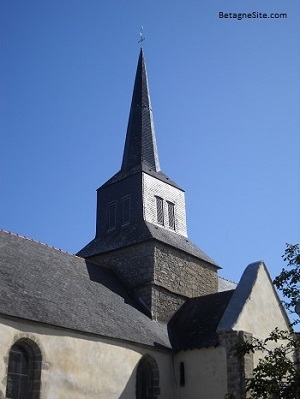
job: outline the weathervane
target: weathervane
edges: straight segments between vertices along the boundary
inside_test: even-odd
[[[143,26],[141,26],[140,33],[140,41],[139,39],[138,44],[139,42],[142,49],[142,43],[145,39],[145,37],[143,37]]]

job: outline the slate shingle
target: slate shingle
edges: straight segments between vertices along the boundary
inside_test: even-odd
[[[175,350],[183,350],[213,346],[217,346],[219,342],[216,330],[233,294],[234,290],[188,299],[183,305],[170,321],[168,326],[170,339],[172,346]]]
[[[147,222],[142,222],[144,223],[131,224],[122,228],[122,234],[116,229],[92,240],[89,244],[79,251],[77,255],[86,258],[128,246],[138,244],[148,240],[154,239],[174,247],[209,263],[219,269],[219,267],[214,260],[213,260],[201,250],[189,239],[176,233]]]
[[[153,321],[145,315],[111,270],[102,267],[77,256],[66,253],[35,241],[0,230],[0,314],[69,329],[101,336],[156,347],[173,348],[177,350],[183,350],[218,345],[216,329],[234,291],[232,290],[187,300],[171,320],[168,325]]]
[[[10,316],[70,329],[102,336],[134,342],[140,344],[170,348],[166,325],[151,320],[140,311],[138,306],[117,279],[112,271],[78,257],[7,232],[0,231],[0,313]]]

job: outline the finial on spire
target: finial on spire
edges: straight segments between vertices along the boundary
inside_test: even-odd
[[[137,42],[140,43],[140,47],[142,48],[142,43],[145,39],[145,37],[143,37],[143,26],[141,26],[140,33],[140,40]]]

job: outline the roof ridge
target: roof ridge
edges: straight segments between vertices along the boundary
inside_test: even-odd
[[[237,284],[236,282],[227,278],[220,276],[218,276],[219,278],[232,283]]]
[[[21,235],[17,233],[14,233],[10,231],[0,228],[0,232],[1,232],[14,236],[27,240],[33,242],[40,244],[47,247],[63,253],[79,258],[81,258],[81,257],[61,249],[50,245],[34,239]]]

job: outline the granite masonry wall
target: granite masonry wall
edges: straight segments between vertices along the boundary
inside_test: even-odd
[[[246,387],[245,383],[246,379],[252,377],[253,367],[253,353],[246,354],[243,358],[238,358],[232,349],[239,341],[247,341],[251,339],[252,334],[242,331],[227,331],[225,332],[219,333],[219,337],[221,345],[226,348],[227,358],[227,388],[233,399],[243,399],[250,398],[250,394],[246,392]]]
[[[93,261],[114,270],[116,274],[120,277],[128,288],[132,288],[152,282],[154,278],[154,270],[153,265],[154,261],[153,252],[153,243],[149,241],[139,245],[135,245],[98,255],[92,258]]]
[[[155,268],[154,283],[167,289],[170,291],[190,298],[215,293],[217,292],[218,279],[215,267],[210,264],[188,254],[173,247],[157,242],[155,246],[155,251],[154,255],[155,259]]]
[[[167,321],[182,304],[187,298],[200,296],[217,292],[217,274],[214,267],[207,263],[182,251],[154,240],[150,240],[141,244],[131,246],[97,256],[93,260],[98,262],[107,267],[112,268],[125,284],[141,302],[154,319]]]
[[[168,322],[177,310],[180,308],[187,298],[170,292],[166,290],[161,287],[151,284],[142,286],[135,289],[135,294],[139,299],[142,304],[146,307],[150,315],[153,320],[158,320],[164,322]]]

